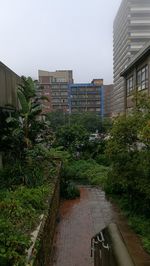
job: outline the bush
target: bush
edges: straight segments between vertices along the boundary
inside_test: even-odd
[[[150,219],[145,217],[143,214],[143,216],[139,214],[135,214],[135,212],[132,208],[130,203],[127,197],[126,196],[119,198],[116,196],[112,195],[114,199],[122,210],[124,214],[125,215],[126,215],[128,219],[128,223],[133,229],[140,237],[144,248],[145,248],[146,251],[150,253]]]
[[[79,188],[73,183],[74,182],[62,180],[61,185],[61,196],[66,199],[74,199],[80,196],[80,192]]]
[[[83,160],[79,160],[77,161],[72,161],[65,166],[63,170],[63,176],[68,180],[73,180],[79,182],[84,182],[95,185],[103,185],[105,181],[107,178],[108,167],[97,164],[94,160],[86,160],[88,161]]]
[[[0,265],[8,266],[7,265],[21,266],[25,265],[26,251],[29,247],[31,243],[30,242],[30,234],[37,224],[39,219],[39,215],[43,213],[47,209],[48,203],[48,197],[52,191],[52,185],[45,185],[35,188],[27,188],[23,186],[19,187],[14,191],[0,190],[0,207],[1,211],[0,216]]]
[[[100,154],[96,156],[95,160],[98,164],[106,166],[109,166],[110,165],[110,161],[107,155],[105,154]]]

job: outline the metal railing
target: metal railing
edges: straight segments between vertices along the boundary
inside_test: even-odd
[[[91,239],[91,255],[94,259],[94,266],[133,266],[136,264],[134,264],[125,244],[125,243],[119,230],[117,227],[117,225],[112,223],[107,227],[97,234]]]

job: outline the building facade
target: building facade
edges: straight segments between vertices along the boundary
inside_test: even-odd
[[[9,110],[18,108],[17,89],[18,84],[19,86],[20,81],[20,77],[5,65],[1,62],[0,63],[0,110]]]
[[[124,112],[125,108],[125,97],[124,84],[123,77],[120,77],[120,73],[124,70],[129,63],[133,56],[135,56],[138,51],[150,40],[150,0],[122,0],[121,4],[114,21],[113,30],[113,61],[114,79],[113,102],[113,115]]]
[[[39,77],[39,83],[42,89],[41,90],[43,95],[47,97],[49,101],[44,100],[43,105],[43,113],[51,112],[54,111],[59,110],[65,112],[69,112],[69,84],[73,83],[73,81],[72,70],[63,70],[52,72],[45,71],[41,70],[38,71]]]
[[[54,111],[61,111],[65,113],[74,113],[91,112],[96,113],[104,117],[110,117],[112,112],[112,93],[113,85],[103,85],[103,79],[93,79],[91,83],[87,83],[75,84],[73,82],[73,74],[71,70],[67,70],[51,72],[39,70],[39,92],[41,96],[43,95],[47,97],[50,101],[43,100],[42,104],[43,108],[43,114]]]
[[[103,85],[104,95],[104,117],[111,117],[112,115],[112,104],[113,88],[113,84],[108,84],[110,85]]]
[[[125,108],[127,113],[129,113],[132,108],[135,103],[136,105],[136,101],[133,101],[133,99],[135,92],[142,93],[143,93],[147,96],[150,96],[150,42],[142,48],[132,60],[128,65],[127,67],[121,74],[124,79],[125,95]]]
[[[79,84],[70,84],[69,95],[69,105],[70,113],[74,113],[91,112],[101,114],[99,115],[103,116],[103,106],[104,102],[103,97],[103,79],[94,79],[91,83],[83,84],[85,83]]]

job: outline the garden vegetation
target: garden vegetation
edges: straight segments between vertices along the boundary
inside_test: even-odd
[[[15,112],[10,115],[6,112],[1,113],[0,120],[0,150],[3,156],[3,167],[0,171],[0,246],[0,264],[5,266],[10,265],[20,266],[25,265],[26,257],[26,252],[31,244],[30,234],[35,227],[39,220],[39,216],[47,210],[48,200],[53,191],[54,183],[54,179],[58,172],[57,167],[57,161],[63,161],[61,175],[61,193],[62,197],[71,199],[79,196],[78,184],[88,184],[100,186],[117,202],[129,219],[129,223],[141,237],[144,246],[149,253],[150,251],[150,99],[138,96],[134,99],[136,103],[131,114],[119,116],[112,122],[108,119],[102,119],[96,114],[87,113],[81,114],[64,114],[58,111],[47,114],[46,120],[40,119],[42,113],[41,100],[47,98],[39,97],[37,93],[37,83],[30,78],[22,77],[22,82],[18,90],[18,98],[20,105],[20,110]],[[98,131],[98,137],[90,141],[90,135]]]

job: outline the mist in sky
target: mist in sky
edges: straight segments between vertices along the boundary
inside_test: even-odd
[[[0,0],[0,60],[18,74],[21,75],[31,76],[38,79],[38,69],[53,71],[63,69],[73,69],[74,82],[90,82],[94,78],[103,78],[105,84],[113,83],[113,38],[112,34],[113,30],[113,21],[120,4],[122,0],[12,0]]]

